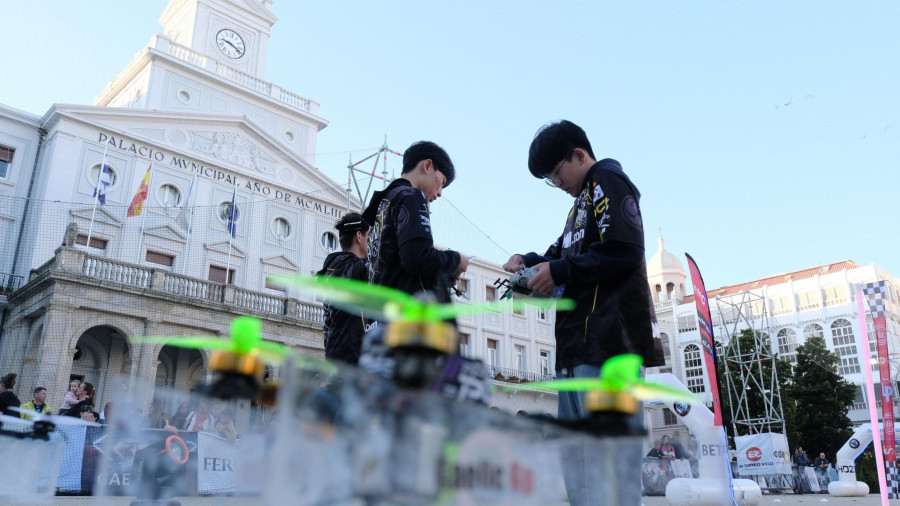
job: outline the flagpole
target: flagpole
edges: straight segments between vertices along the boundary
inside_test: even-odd
[[[233,190],[233,195],[229,212],[228,228],[229,234],[229,246],[227,258],[225,278],[225,284],[227,285],[229,281],[230,269],[230,262],[232,250],[232,245],[233,239],[236,233],[236,205],[235,200],[236,190]]]
[[[188,261],[189,244],[192,233],[192,228],[194,213],[194,204],[197,178],[198,176],[194,174],[191,184],[187,201],[185,205],[190,206],[188,222],[187,237],[185,242],[184,257],[182,263],[182,275],[186,275],[186,269]]]
[[[140,231],[139,242],[137,250],[137,256],[136,263],[140,263],[142,245],[143,243],[145,222],[146,214],[145,210],[142,204],[141,217],[141,226]],[[149,197],[149,189],[152,185],[150,184],[152,180],[152,161],[147,171],[151,174],[148,178],[148,194],[145,198],[145,204]]]
[[[96,207],[99,200],[99,189],[104,167],[107,163],[107,156],[109,143],[109,139],[107,139],[105,146],[100,168],[98,172],[98,177],[93,198],[93,209],[86,244],[86,248],[89,252],[90,242],[92,235],[92,231],[95,219]]]

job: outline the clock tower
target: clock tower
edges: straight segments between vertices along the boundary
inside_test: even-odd
[[[270,10],[272,0],[171,0],[159,20],[164,28],[164,34],[177,44],[258,78],[264,78],[267,48],[271,27],[278,20]]]

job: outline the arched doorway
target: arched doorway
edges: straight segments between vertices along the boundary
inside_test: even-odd
[[[186,393],[194,389],[199,382],[203,380],[206,368],[204,357],[201,351],[194,349],[189,349],[166,345],[162,347],[157,358],[158,364],[156,372],[155,386],[174,390]],[[174,413],[177,407],[177,400],[170,396],[164,396],[154,395],[153,403],[161,412]]]
[[[115,380],[121,376],[128,376],[131,371],[131,365],[130,346],[124,333],[115,327],[104,325],[88,328],[77,340],[70,373],[70,379],[89,382],[94,385],[96,391],[95,408],[99,411],[110,400],[115,396]]]

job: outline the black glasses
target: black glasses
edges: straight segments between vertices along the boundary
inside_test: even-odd
[[[559,172],[562,166],[572,155],[572,151],[570,151],[544,179],[544,182],[549,186],[553,187],[557,187],[563,182],[559,176]]]

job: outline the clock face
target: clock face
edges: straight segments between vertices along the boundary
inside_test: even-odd
[[[234,31],[230,29],[221,29],[216,35],[216,44],[220,51],[227,57],[235,59],[242,57],[244,55],[246,48],[243,39]]]

